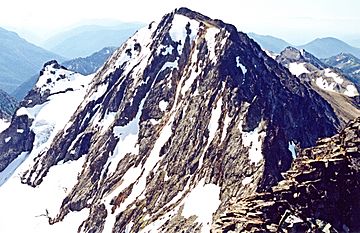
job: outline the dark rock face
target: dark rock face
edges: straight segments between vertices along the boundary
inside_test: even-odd
[[[214,223],[212,232],[247,232],[315,232],[319,231],[330,232],[360,232],[360,199],[358,194],[360,190],[360,117],[352,122],[340,133],[330,138],[325,138],[318,141],[317,146],[301,150],[298,158],[294,161],[290,170],[284,174],[285,179],[275,186],[269,192],[256,194],[235,203]]]

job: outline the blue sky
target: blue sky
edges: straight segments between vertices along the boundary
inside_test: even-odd
[[[248,0],[211,0],[205,1],[201,0],[133,0],[129,1],[113,0],[63,0],[59,1],[37,0],[8,0],[0,5],[0,26],[22,32],[29,32],[39,38],[44,39],[54,33],[82,23],[88,23],[95,19],[111,19],[123,21],[134,21],[149,22],[156,19],[180,6],[186,6],[214,18],[219,18],[228,23],[232,23],[240,30],[246,32],[254,32],[260,34],[268,34],[282,38],[296,44],[301,44],[318,37],[332,36],[349,41],[353,39],[360,39],[360,13],[360,0],[354,0]]]

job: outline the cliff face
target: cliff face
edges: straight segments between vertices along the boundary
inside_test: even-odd
[[[360,140],[360,117],[348,124],[342,132],[332,137],[319,140],[317,146],[301,150],[297,159],[295,159],[290,170],[283,175],[285,179],[275,186],[269,192],[256,194],[235,203],[214,223],[212,232],[227,232],[231,230],[235,232],[314,232],[319,229],[325,232],[360,232],[360,226]]]

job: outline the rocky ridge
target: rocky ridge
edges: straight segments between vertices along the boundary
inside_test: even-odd
[[[300,79],[302,83],[310,86],[325,99],[329,102],[341,121],[342,127],[349,121],[354,119],[360,115],[359,93],[356,84],[347,76],[342,73],[339,69],[330,67],[309,53],[304,50],[298,50],[289,46],[275,58],[280,63],[290,70],[289,71]]]
[[[319,140],[317,146],[300,150],[299,155],[294,161],[290,170],[283,175],[285,179],[265,193],[258,193],[234,203],[214,224],[212,232],[358,232],[360,228],[360,200],[358,195],[360,188],[360,117],[348,124],[342,132],[332,137]]]
[[[360,59],[348,53],[342,53],[335,56],[329,58],[323,59],[322,58],[322,62],[332,67],[338,68],[339,69],[344,73],[348,75],[351,79],[358,87],[359,89],[360,83]]]

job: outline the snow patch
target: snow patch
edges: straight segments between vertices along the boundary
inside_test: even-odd
[[[334,91],[334,90],[336,83],[330,83],[325,79],[321,78],[323,77],[320,77],[316,78],[315,82],[318,87],[326,91]]]
[[[331,69],[330,68],[326,68],[324,71],[324,75],[327,77],[332,78],[336,83],[341,84],[345,81],[337,74]]]
[[[0,119],[0,134],[2,132],[10,126],[10,122],[4,119]]]
[[[346,90],[344,93],[346,95],[350,97],[354,97],[358,95],[359,95],[359,94],[355,86],[353,85],[347,85]]]
[[[189,36],[190,42],[191,43],[195,38],[198,32],[200,23],[198,21],[190,19],[187,17],[182,15],[176,14],[175,14],[173,19],[171,28],[170,28],[169,32],[171,39],[175,42],[179,42],[179,43],[177,48],[180,55],[182,53],[182,49],[186,39],[187,35],[186,25],[189,23],[191,32]]]
[[[13,137],[8,137],[7,138],[6,137],[4,141],[6,142],[4,143],[8,143],[11,139]]]
[[[244,186],[252,182],[252,178],[250,177],[245,177],[242,181],[242,185]]]
[[[216,52],[215,54],[216,44],[216,34],[217,34],[221,31],[217,28],[213,27],[209,28],[208,28],[205,35],[205,38],[207,42],[207,46],[210,54],[209,53],[209,58],[212,62],[216,57]]]
[[[249,152],[249,158],[251,163],[255,163],[255,165],[259,163],[262,159],[263,158],[262,153],[262,143],[266,135],[266,134],[265,130],[262,130],[261,127],[262,123],[260,123],[259,126],[252,131],[248,132],[243,132],[242,129],[241,124],[239,124],[239,128],[241,133],[242,133],[242,145],[246,147],[249,147],[248,154]]]
[[[296,157],[295,143],[292,141],[290,142],[289,140],[288,145],[288,149],[291,153],[294,160]]]
[[[221,138],[221,143],[225,138],[227,133],[227,129],[232,119],[232,118],[228,116],[228,115],[227,113],[224,121],[224,125]]]
[[[182,212],[182,216],[188,218],[194,215],[197,216],[197,221],[202,224],[201,232],[210,232],[210,228],[212,223],[212,216],[214,212],[218,209],[221,203],[220,196],[220,187],[214,184],[206,184],[203,178],[199,183],[188,195],[184,200],[184,207]]]
[[[239,68],[241,69],[243,74],[245,75],[247,73],[247,69],[246,68],[240,61],[240,57],[238,55],[236,58],[237,67],[241,67]]]
[[[212,110],[210,121],[208,126],[209,134],[208,142],[211,142],[215,136],[217,130],[219,125],[219,120],[221,115],[222,101],[222,96],[218,101],[216,106],[217,107]]]
[[[289,66],[289,70],[293,75],[298,76],[304,73],[309,73],[309,70],[305,67],[305,63],[299,63],[293,62],[295,63],[290,63]]]
[[[24,129],[17,129],[17,133],[21,133],[20,134],[24,133]]]
[[[27,157],[27,155],[30,153],[26,152],[23,152],[14,160],[1,172],[0,173],[0,187],[12,176],[15,171],[23,162]],[[7,142],[6,139],[5,141]]]
[[[159,107],[162,112],[166,111],[166,109],[168,106],[168,102],[164,101],[166,100],[161,100],[159,103]]]

